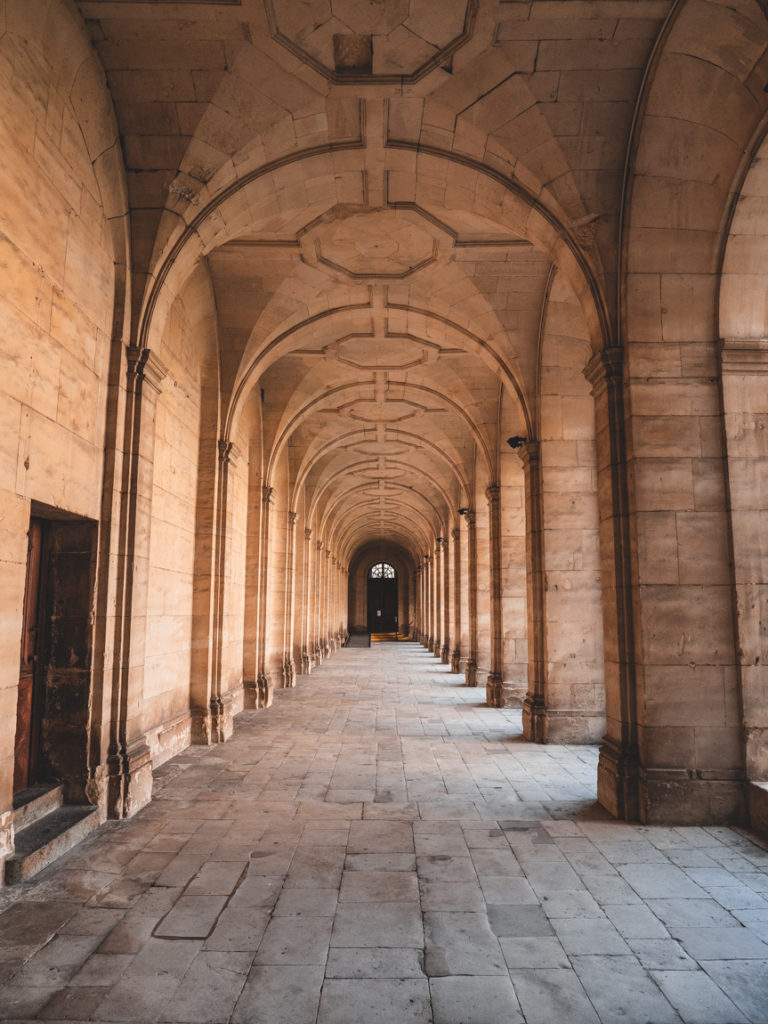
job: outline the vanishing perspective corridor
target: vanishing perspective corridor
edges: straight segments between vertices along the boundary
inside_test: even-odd
[[[272,709],[243,712],[227,745],[190,747],[156,770],[153,800],[131,819],[112,822],[31,882],[0,892],[1,1020],[237,1022],[252,1024],[511,1024],[515,1023],[697,1024],[768,1022],[768,852],[739,830],[717,827],[649,827],[615,821],[595,802],[596,747],[531,744],[522,738],[521,711],[487,708],[482,691],[460,686],[457,676],[415,642],[341,650],[312,674],[312,685],[278,691]]]

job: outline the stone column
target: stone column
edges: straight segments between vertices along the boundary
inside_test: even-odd
[[[478,622],[477,621],[477,550],[475,520],[475,513],[472,509],[465,512],[465,519],[467,524],[468,570],[468,588],[469,650],[465,668],[465,682],[468,687],[475,687],[477,683]]]
[[[234,468],[240,453],[233,442],[221,439],[218,443],[218,468],[215,543],[213,566],[214,577],[211,637],[211,675],[209,708],[206,722],[198,721],[198,741],[212,743],[225,742],[232,735],[234,728],[233,699],[232,694],[223,691],[223,657],[225,634],[225,617],[226,585],[228,577],[227,555],[227,540],[231,527],[231,512],[230,493]]]
[[[259,642],[258,659],[259,669],[257,677],[258,701],[260,707],[268,707],[272,702],[272,689],[266,669],[268,608],[269,554],[269,542],[271,514],[274,497],[274,488],[264,485],[262,489],[262,511],[259,577],[260,596],[259,605]]]
[[[420,640],[421,634],[421,578],[422,572],[420,563],[416,568],[413,574],[413,588],[414,602],[412,632],[412,638],[416,640]]]
[[[311,540],[312,532],[311,528],[305,528],[304,533],[303,587],[302,629],[301,650],[301,674],[310,674],[312,665],[311,653],[311,603],[312,599],[311,588]]]
[[[107,760],[107,811],[111,818],[129,817],[150,800],[152,791],[152,767],[150,750],[142,730],[143,685],[146,633],[146,610],[149,573],[149,551],[154,460],[156,404],[167,369],[149,350],[128,347],[124,430],[119,532],[116,537],[117,603],[112,673],[110,741]]]
[[[330,603],[329,599],[330,589],[330,564],[331,552],[330,548],[325,548],[324,552],[323,573],[323,591],[322,610],[323,620],[322,639],[321,641],[323,649],[324,657],[328,658],[331,652],[330,635]]]
[[[461,539],[461,530],[457,527],[451,530],[451,535],[453,542],[453,562],[454,576],[453,587],[454,621],[453,646],[450,657],[452,673],[459,673],[461,669]]]
[[[547,674],[545,573],[540,444],[536,441],[527,441],[518,450],[524,470],[526,526],[526,561],[528,640],[528,692],[523,704],[523,726],[525,739],[544,744],[547,740]]]
[[[298,515],[296,511],[290,509],[287,514],[287,533],[285,579],[283,666],[283,688],[291,688],[295,686],[296,678],[296,670],[293,655],[294,631],[294,584],[295,562],[295,542],[296,526]]]
[[[441,560],[442,556],[442,538],[436,538],[433,560],[434,590],[434,642],[433,653],[436,658],[440,657],[443,643],[442,630],[443,623],[442,606],[442,580],[443,576]]]
[[[313,614],[314,629],[313,638],[313,655],[315,664],[320,664],[323,659],[323,653],[321,641],[322,615],[322,571],[323,561],[322,556],[323,544],[319,539],[315,544],[315,552],[316,556],[314,565]]]
[[[330,641],[332,650],[336,650],[339,645],[339,627],[338,604],[338,562],[336,556],[331,555],[331,560],[330,599],[329,604],[331,620],[330,621]]]
[[[441,663],[446,664],[450,663],[450,575],[448,541],[444,538],[440,538],[442,553],[443,578],[442,582],[443,596],[443,624],[441,654]]]
[[[495,483],[485,489],[489,507],[489,538],[490,560],[491,650],[491,670],[486,682],[486,699],[489,706],[501,708],[503,705],[502,679],[503,647],[502,600],[501,560],[501,512],[500,487]]]
[[[434,651],[435,638],[434,635],[434,588],[433,555],[425,555],[426,577],[427,603],[427,647],[430,652]]]
[[[595,405],[598,492],[601,496],[599,514],[605,658],[606,708],[606,734],[601,745],[598,766],[598,799],[616,817],[631,820],[639,816],[639,774],[638,727],[630,529],[622,349],[610,347],[595,354],[585,368],[584,373],[591,387]]]

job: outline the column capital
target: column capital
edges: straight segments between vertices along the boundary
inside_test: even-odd
[[[451,536],[455,543],[460,540],[461,532],[458,527],[454,527],[451,531]]]
[[[540,442],[536,440],[530,440],[521,445],[517,450],[517,453],[525,470],[529,470],[532,465],[540,461]]]
[[[306,527],[304,531],[304,538],[307,543],[311,540],[312,533],[312,529],[308,527]]]
[[[623,375],[624,350],[617,346],[611,346],[600,350],[593,355],[584,368],[582,372],[590,385],[593,395],[602,388],[608,386],[609,383],[620,383]]]
[[[316,549],[318,553],[322,552],[323,547],[323,543],[320,539],[316,543]]]
[[[262,485],[262,502],[264,505],[268,505],[272,504],[274,496],[274,488],[267,485]]]
[[[218,457],[220,462],[234,466],[241,455],[239,448],[231,441],[224,439],[218,439]]]
[[[468,528],[474,528],[476,519],[475,513],[474,509],[468,509],[464,517],[467,523]]]
[[[485,493],[486,498],[490,506],[500,503],[500,485],[493,483],[487,487]]]
[[[298,512],[294,510],[288,510],[287,514],[287,518],[288,524],[290,528],[295,528],[298,517]]]
[[[167,367],[150,349],[133,346],[126,346],[127,364],[127,371],[129,379],[134,376],[147,384],[159,395],[162,390],[161,385],[168,373]]]

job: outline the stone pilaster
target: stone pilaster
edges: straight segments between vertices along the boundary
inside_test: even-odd
[[[489,508],[490,593],[491,629],[491,670],[486,683],[486,699],[489,706],[499,708],[503,706],[502,672],[503,656],[503,636],[501,595],[502,591],[501,570],[501,498],[500,487],[496,484],[492,484],[485,490]]]
[[[312,646],[314,664],[319,664],[323,659],[323,653],[320,641],[322,617],[322,575],[323,561],[322,557],[323,543],[319,539],[315,544],[314,596],[313,605],[314,631]]]
[[[295,601],[294,586],[295,564],[295,538],[298,515],[296,511],[290,509],[287,514],[287,533],[285,579],[284,632],[283,657],[283,675],[282,684],[284,688],[291,688],[295,686],[296,680],[296,669],[293,655],[294,635],[294,611]]]
[[[312,530],[308,526],[304,531],[303,587],[304,596],[302,614],[301,666],[301,674],[310,674],[312,666],[310,625],[311,603],[311,544]]]
[[[198,693],[198,702],[192,705],[192,737],[194,743],[209,744],[227,741],[234,729],[233,699],[231,694],[223,692],[223,663],[225,626],[224,613],[228,573],[226,544],[231,528],[230,492],[232,484],[232,474],[240,453],[234,443],[221,438],[217,443],[218,461],[215,488],[213,547],[211,566],[212,579],[210,586],[211,602],[209,620],[207,662],[208,670],[203,693]]]
[[[126,350],[126,395],[123,437],[122,477],[119,484],[120,492],[119,532],[115,537],[118,605],[111,682],[111,725],[106,777],[107,813],[114,818],[129,817],[152,798],[152,766],[149,748],[142,730],[142,718],[147,596],[149,577],[149,547],[154,460],[156,405],[167,369],[151,351],[130,346]]]
[[[523,704],[523,727],[525,739],[542,743],[547,742],[547,670],[544,543],[540,446],[537,441],[527,441],[518,450],[524,470],[526,523],[526,561],[528,636],[528,691]]]
[[[265,484],[262,488],[262,512],[260,549],[261,553],[260,571],[259,636],[257,688],[258,692],[259,706],[269,706],[272,701],[272,686],[266,670],[266,652],[267,638],[269,582],[269,544],[272,508],[274,501],[274,488]]]
[[[461,645],[460,641],[461,633],[461,531],[457,526],[451,530],[451,537],[453,541],[453,557],[454,579],[453,589],[454,609],[454,621],[453,646],[450,657],[452,673],[459,673],[461,669]]]
[[[441,663],[449,665],[451,656],[450,641],[450,573],[448,539],[440,538],[442,550],[442,557],[443,577],[442,581],[443,593],[443,624],[441,654]]]
[[[599,522],[602,578],[607,730],[600,749],[598,769],[598,798],[615,817],[632,820],[640,815],[640,784],[634,624],[632,593],[631,537],[629,519],[630,509],[627,470],[627,450],[624,400],[623,351],[618,348],[609,348],[596,353],[585,367],[584,374],[590,384],[595,405],[598,493],[602,495]]]
[[[465,682],[468,687],[477,687],[478,624],[477,615],[477,559],[476,520],[474,510],[466,510],[465,519],[467,524],[468,566],[468,589],[469,649],[468,656],[465,666]]]

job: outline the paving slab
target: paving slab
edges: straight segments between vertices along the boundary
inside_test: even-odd
[[[236,717],[234,737],[222,747],[190,748],[157,769],[156,799],[133,818],[95,833],[67,857],[0,900],[0,1017],[4,1020],[166,1022],[172,1024],[373,1024],[392,1020],[444,1024],[606,1024],[768,1022],[768,853],[746,834],[725,828],[659,827],[613,821],[595,802],[597,748],[524,743],[520,709],[493,709],[418,645],[402,643],[395,649],[343,650],[277,695],[270,710],[248,710]]]

